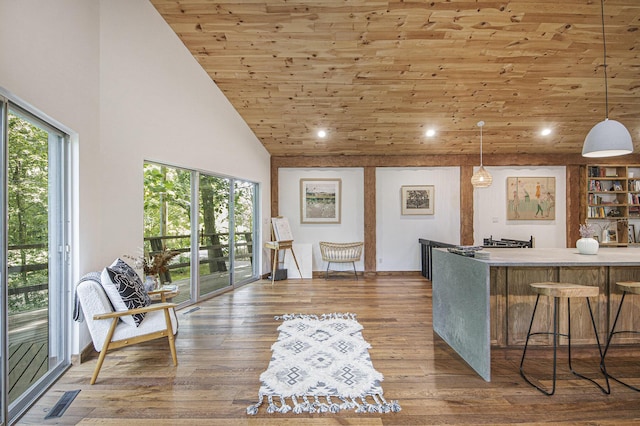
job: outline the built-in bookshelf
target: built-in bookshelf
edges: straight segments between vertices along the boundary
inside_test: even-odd
[[[598,232],[597,236],[601,246],[626,246],[640,243],[640,165],[630,165],[626,166],[614,165],[588,165],[587,170],[587,221],[593,224]]]

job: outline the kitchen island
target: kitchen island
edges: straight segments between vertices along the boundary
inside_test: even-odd
[[[441,337],[485,380],[490,381],[491,373],[491,347],[523,347],[536,296],[529,288],[529,283],[546,281],[598,286],[600,295],[592,303],[601,341],[606,335],[621,296],[614,288],[617,281],[640,281],[640,247],[623,248],[601,248],[597,255],[580,255],[575,248],[492,249],[482,250],[490,253],[490,259],[479,259],[453,254],[444,249],[433,249],[433,330]],[[572,344],[595,344],[595,339],[585,303],[574,303],[571,308],[572,324]],[[622,317],[620,327],[640,329],[640,301],[630,297],[625,303],[625,308],[636,314]],[[549,329],[553,304],[546,298],[541,298],[534,329]],[[617,340],[622,343],[635,344],[639,342],[636,336]],[[566,304],[561,311],[561,320],[565,324],[566,310]],[[551,340],[545,341],[538,339],[536,345],[552,344]]]

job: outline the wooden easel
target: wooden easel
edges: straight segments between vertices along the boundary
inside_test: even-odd
[[[274,283],[279,257],[280,250],[284,250],[286,255],[286,250],[290,250],[301,278],[303,278],[292,246],[293,244],[293,239],[287,218],[286,218],[280,216],[272,218],[271,225],[271,232],[273,241],[266,242],[264,247],[269,249],[274,250],[271,277],[271,283]]]

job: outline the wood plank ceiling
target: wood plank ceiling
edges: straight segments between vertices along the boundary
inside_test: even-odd
[[[580,154],[586,133],[606,116],[600,0],[388,0],[150,0],[273,156],[342,155],[369,155],[480,154],[478,120],[485,121],[483,142],[485,154]],[[604,5],[610,118],[622,122],[632,133],[636,152],[640,149],[640,0],[607,0]],[[326,129],[328,136],[321,140],[316,134],[319,129]],[[539,135],[545,126],[553,131],[548,137]],[[436,129],[435,137],[425,137],[426,129]]]

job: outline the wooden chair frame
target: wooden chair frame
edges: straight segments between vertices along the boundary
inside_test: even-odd
[[[176,348],[175,347],[175,338],[172,327],[169,309],[174,309],[177,305],[173,303],[164,303],[153,304],[142,308],[93,315],[93,320],[107,320],[111,319],[111,325],[105,340],[102,350],[100,351],[98,361],[93,373],[90,383],[92,385],[95,383],[108,351],[139,343],[161,338],[167,337],[173,361],[174,366],[178,365]],[[156,332],[116,341],[112,341],[113,336],[121,316],[150,312],[159,310],[164,310],[164,314],[166,326],[165,330],[161,330]],[[160,295],[164,301],[164,294]]]

